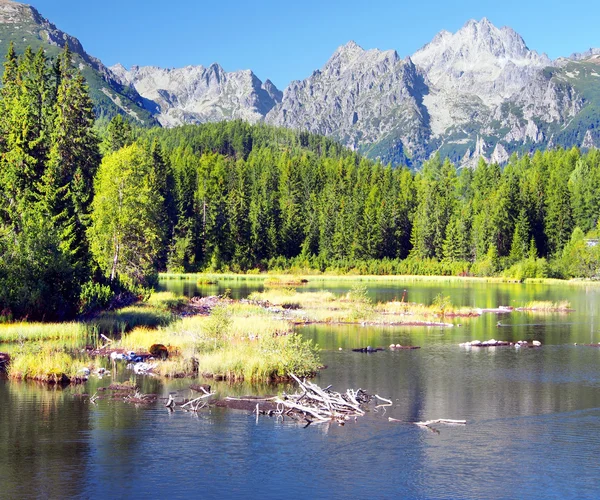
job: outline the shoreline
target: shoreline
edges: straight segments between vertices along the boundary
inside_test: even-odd
[[[245,273],[226,273],[205,272],[201,273],[159,273],[159,281],[197,281],[201,279],[211,283],[206,283],[205,286],[216,286],[219,280],[226,281],[265,281],[275,279],[279,279],[285,282],[292,277],[300,281],[306,280],[302,283],[294,286],[302,287],[317,282],[343,281],[356,282],[425,282],[480,283],[535,285],[546,285],[553,286],[557,285],[570,286],[600,286],[600,280],[577,278],[566,280],[554,278],[528,278],[521,280],[504,277],[450,276],[430,275],[364,275],[342,274],[318,274],[285,272]]]

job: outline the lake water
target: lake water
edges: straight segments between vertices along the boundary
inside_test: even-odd
[[[440,292],[450,296],[454,304],[481,307],[521,305],[530,300],[569,300],[576,312],[568,314],[535,314],[485,315],[452,328],[396,328],[311,326],[299,330],[323,347],[322,360],[328,366],[314,381],[341,390],[359,387],[394,401],[394,406],[343,425],[313,425],[303,429],[295,423],[214,408],[197,416],[179,412],[171,414],[159,404],[143,408],[106,400],[92,406],[82,393],[92,393],[110,380],[91,379],[87,386],[55,390],[36,385],[0,382],[0,498],[125,498],[138,497],[317,498],[597,498],[600,494],[598,455],[600,448],[600,349],[575,344],[599,342],[597,309],[600,288],[490,284],[367,283],[371,297],[379,301],[401,296],[405,288],[410,301],[429,302]],[[544,345],[539,349],[500,348],[464,350],[457,343],[493,338],[505,340],[540,340]],[[388,422],[388,416],[408,422],[440,418],[467,419],[467,426],[438,426],[438,434],[414,425]],[[199,289],[202,294],[218,293],[229,287],[237,298],[261,287],[260,281],[224,283]],[[268,394],[284,388],[218,383],[219,395]],[[188,387],[190,380],[179,380],[166,384],[150,379],[137,379],[143,390],[165,396],[171,391]],[[350,347],[384,346],[394,343],[421,345],[421,350],[366,354],[350,352]],[[306,287],[343,293],[353,285],[347,282],[329,282]],[[195,284],[172,281],[163,286],[192,294]]]

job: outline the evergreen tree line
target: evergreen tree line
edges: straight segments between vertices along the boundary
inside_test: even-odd
[[[481,160],[475,169],[459,169],[435,156],[417,172],[371,162],[322,138],[261,125],[232,122],[164,130],[156,129],[138,135],[138,141],[152,145],[160,165],[167,222],[159,266],[170,271],[284,269],[376,273],[505,275],[515,277],[591,277],[597,275],[600,248],[594,247],[600,209],[600,155],[596,149],[583,155],[578,149],[537,152],[532,156],[512,157],[504,168]]]

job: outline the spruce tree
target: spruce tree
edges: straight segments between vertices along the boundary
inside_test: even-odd
[[[71,53],[67,44],[60,58],[60,83],[57,90],[55,113],[48,164],[44,175],[42,196],[47,210],[57,226],[61,228],[63,236],[63,250],[71,254],[74,264],[78,268],[82,281],[87,276],[89,257],[86,231],[89,225],[89,215],[93,192],[93,180],[100,161],[98,141],[93,129],[95,118],[92,104],[84,78],[73,67]]]

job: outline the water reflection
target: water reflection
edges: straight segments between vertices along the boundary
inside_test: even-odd
[[[453,328],[386,328],[354,325],[304,327],[301,332],[321,345],[326,368],[315,382],[342,390],[359,387],[393,400],[395,406],[377,411],[344,426],[324,425],[301,429],[294,423],[217,409],[206,410],[197,416],[181,412],[169,413],[160,403],[144,408],[104,399],[92,406],[82,393],[92,394],[112,379],[91,379],[85,387],[49,390],[41,386],[0,381],[0,497],[88,497],[115,498],[171,496],[237,497],[392,498],[595,498],[597,491],[597,451],[600,446],[600,349],[572,345],[598,341],[596,311],[599,295],[597,289],[508,285],[409,284],[394,286],[369,285],[373,298],[383,301],[400,295],[406,286],[411,301],[428,302],[440,292],[450,295],[454,304],[482,307],[521,305],[530,300],[569,300],[577,311],[568,315],[539,315],[516,313],[507,316],[485,315]],[[113,377],[118,381],[137,381],[142,391],[190,398],[189,380],[162,381],[122,372]],[[494,338],[505,340],[538,339],[544,343],[541,349],[490,348],[465,350],[457,346],[461,341]],[[209,381],[220,395],[271,394],[293,390],[291,386],[238,385]],[[408,424],[389,423],[389,416],[408,422],[438,418],[468,419],[466,427],[441,427],[438,435]],[[392,343],[420,345],[422,349],[368,354],[350,352],[351,347],[386,346]],[[325,284],[321,287],[344,294],[351,283]],[[258,281],[233,292],[241,296],[262,285]]]

